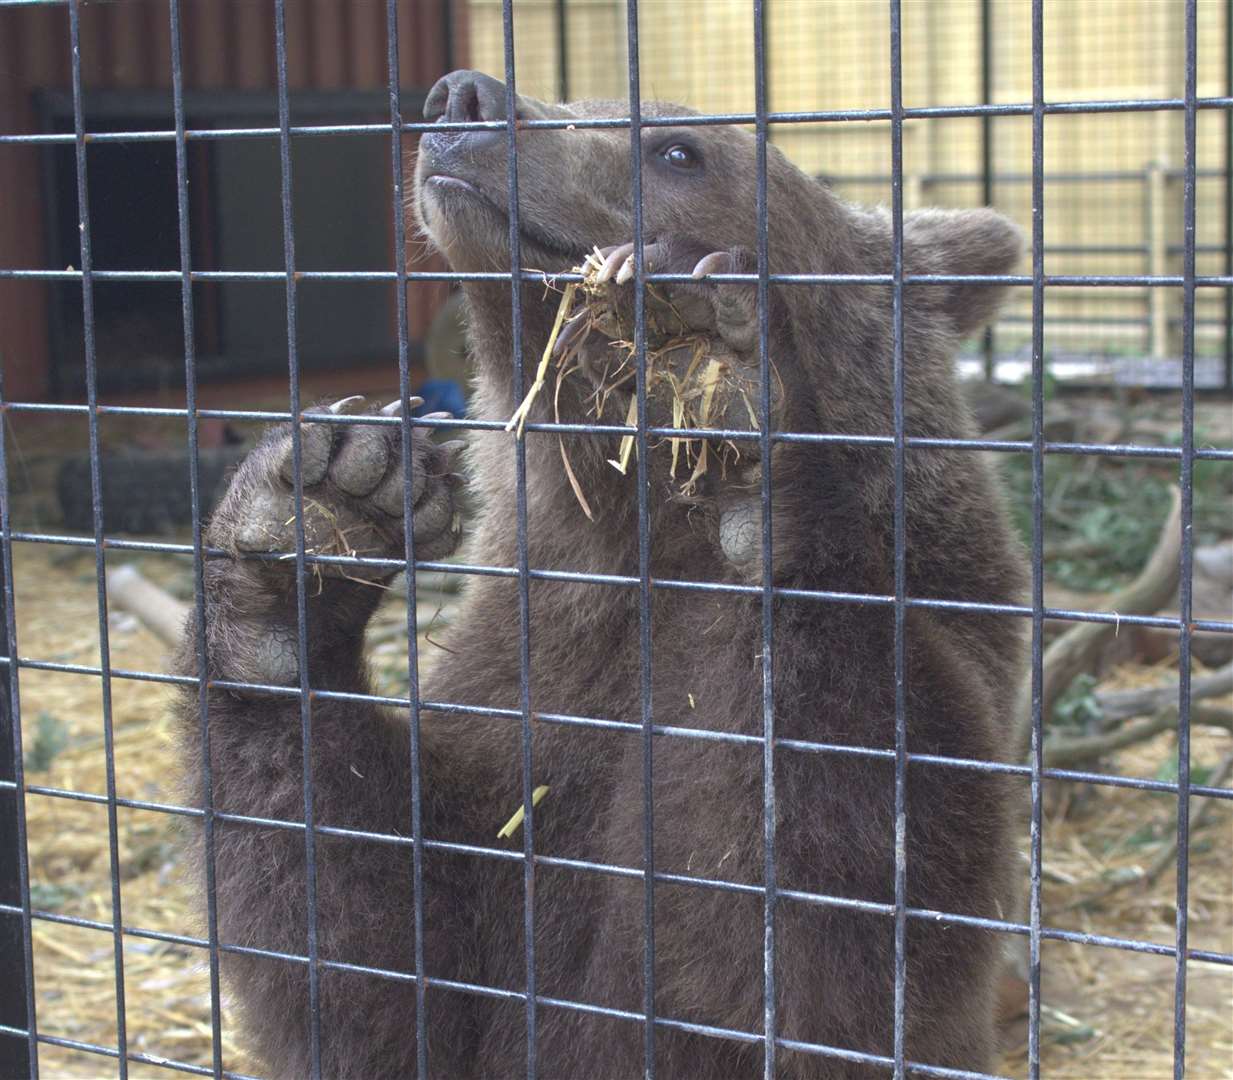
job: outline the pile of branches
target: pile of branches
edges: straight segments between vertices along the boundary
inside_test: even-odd
[[[1134,690],[1098,692],[1095,696],[1097,718],[1083,734],[1055,733],[1047,735],[1042,752],[1045,766],[1071,768],[1093,762],[1108,753],[1138,743],[1178,724],[1178,685],[1173,685]],[[1180,578],[1181,510],[1180,492],[1174,488],[1171,509],[1149,561],[1136,579],[1110,596],[1104,609],[1116,616],[1148,616],[1158,614],[1176,595]],[[1050,718],[1063,695],[1080,675],[1096,671],[1102,654],[1120,630],[1118,620],[1078,623],[1051,642],[1044,652],[1041,715]],[[1233,663],[1210,675],[1191,680],[1191,723],[1233,730],[1233,710],[1208,704],[1206,699],[1233,691]],[[1033,712],[1030,685],[1023,690],[1017,708],[1017,744],[1025,755],[1030,739]]]
[[[1040,709],[1044,724],[1042,757],[1045,768],[1088,769],[1108,755],[1177,728],[1179,723],[1179,680],[1147,688],[1095,691],[1082,729],[1050,729],[1049,721],[1064,695],[1079,677],[1097,672],[1101,657],[1120,629],[1117,619],[1106,622],[1079,622],[1054,639],[1044,651]],[[1181,564],[1181,493],[1174,487],[1171,510],[1149,560],[1136,579],[1110,596],[1104,609],[1118,616],[1156,615],[1177,596]],[[1210,699],[1233,693],[1233,662],[1213,672],[1190,679],[1189,724],[1233,731],[1233,709],[1213,704]],[[1029,753],[1033,716],[1030,684],[1022,692],[1016,710],[1016,743],[1023,758]],[[1162,850],[1147,867],[1137,869],[1132,881],[1152,881],[1175,861],[1176,842]],[[1207,783],[1214,788],[1224,786],[1233,770],[1232,750],[1217,765]],[[1191,829],[1197,828],[1212,811],[1214,800],[1205,800],[1191,820]]]

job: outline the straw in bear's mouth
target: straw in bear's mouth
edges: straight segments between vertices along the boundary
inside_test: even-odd
[[[645,313],[647,409],[662,412],[662,423],[647,423],[682,430],[735,429],[757,431],[760,425],[754,402],[757,391],[757,372],[740,363],[734,353],[716,337],[690,328],[668,298],[649,285]],[[606,339],[602,371],[589,361],[585,365],[593,386],[592,413],[601,419],[612,396],[628,396],[623,422],[632,427],[637,423],[637,400],[632,391],[636,376],[636,350],[628,311],[619,307],[616,286],[596,279],[604,260],[596,248],[575,271],[583,280],[566,284],[532,385],[505,428],[520,438],[533,403],[544,386],[553,356],[558,358],[553,417],[559,422],[559,393],[563,381],[584,368],[578,354],[593,333]],[[687,499],[695,496],[698,483],[714,462],[724,471],[728,460],[741,457],[734,441],[683,437],[668,437],[671,455],[670,476],[677,478],[683,452],[689,475],[679,481],[679,495]],[[563,440],[557,436],[565,473],[584,513],[593,521],[594,516],[566,452]],[[617,453],[608,463],[624,475],[635,452],[635,435],[622,435]]]

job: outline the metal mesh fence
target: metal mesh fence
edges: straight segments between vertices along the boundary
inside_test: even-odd
[[[1053,113],[1049,118],[1045,168],[1052,195],[1046,237],[1046,262],[1050,274],[1111,276],[1180,274],[1183,137],[1180,116],[1132,110],[1121,114]],[[1030,8],[1013,0],[963,0],[943,5],[907,4],[903,39],[904,99],[909,106],[961,106],[976,100],[1012,104],[1031,97]],[[1124,98],[1180,97],[1184,75],[1180,7],[1145,3],[1094,6],[1079,0],[1059,0],[1046,8],[1047,100],[1061,104],[1104,97],[1116,85]],[[1119,381],[1134,385],[1180,385],[1181,292],[1092,286],[1052,292],[1046,302],[1046,358],[1051,375],[1074,381]],[[768,91],[776,111],[814,108],[886,110],[889,103],[888,14],[874,4],[819,15],[815,5],[787,0],[768,8]],[[904,147],[905,207],[995,205],[1028,229],[1031,222],[1031,118],[1004,114],[975,117],[940,113],[908,119]],[[689,101],[713,112],[750,112],[753,82],[751,30],[739,4],[650,4],[641,5],[647,97]],[[620,4],[544,0],[517,8],[519,61],[528,93],[551,96],[562,85],[588,97],[623,96],[612,74],[625,66]],[[769,138],[794,161],[856,202],[890,204],[888,120],[855,125],[772,126]],[[1204,273],[1227,273],[1224,208],[1229,153],[1223,118],[1213,115],[1196,128],[1196,253]],[[1031,303],[1026,289],[1007,304],[984,350],[975,342],[965,360],[975,372],[978,349],[1001,379],[1020,382],[1030,369]],[[1196,318],[1199,387],[1228,385],[1228,351],[1223,295],[1203,293]],[[1229,93],[1225,8],[1219,2],[1201,2],[1196,15],[1204,43],[1197,76],[1201,97]],[[475,0],[474,65],[500,75],[499,4]],[[706,33],[696,32],[705,9]]]
[[[1199,95],[1198,0],[1179,4],[1183,84],[1176,95],[1138,99],[1114,94],[1069,101],[1049,94],[1045,58],[1065,55],[1065,45],[1047,48],[1047,3],[1035,0],[1017,39],[1031,87],[1019,100],[906,101],[908,5],[892,0],[869,19],[868,41],[884,100],[835,105],[802,94],[790,110],[777,108],[777,60],[767,38],[775,18],[804,19],[802,10],[751,0],[744,31],[753,95],[748,108],[681,118],[643,116],[640,60],[650,49],[635,0],[601,15],[621,29],[610,62],[590,63],[590,81],[558,62],[554,90],[629,96],[628,119],[568,121],[572,126],[628,129],[634,169],[637,393],[636,424],[540,423],[527,430],[586,436],[633,436],[638,453],[638,574],[595,575],[529,564],[525,444],[516,441],[518,561],[509,567],[418,561],[413,546],[410,436],[413,427],[499,431],[499,421],[328,416],[304,411],[299,344],[304,292],[315,282],[384,282],[395,290],[400,397],[411,395],[409,294],[423,281],[510,281],[516,384],[529,374],[522,348],[521,282],[541,280],[520,261],[518,129],[565,127],[566,120],[513,121],[522,35],[574,51],[598,30],[570,30],[556,5],[500,4],[500,47],[509,121],[453,126],[506,130],[512,270],[463,274],[409,269],[403,165],[403,140],[430,126],[403,119],[398,3],[387,3],[388,122],[297,126],[290,111],[285,0],[273,3],[277,69],[277,124],[222,133],[185,126],[180,0],[168,2],[174,131],[108,131],[107,141],[168,141],[175,149],[178,268],[101,270],[95,264],[90,223],[89,128],[83,100],[80,0],[67,0],[73,127],[71,134],[0,135],[0,143],[71,145],[81,222],[78,266],[66,269],[8,268],[0,280],[64,281],[80,291],[85,404],[2,399],[0,421],[6,428],[23,413],[51,413],[87,424],[93,535],[81,537],[13,528],[8,495],[14,465],[0,439],[0,534],[5,604],[5,664],[12,751],[0,790],[13,814],[12,873],[0,915],[17,946],[2,962],[22,1008],[0,1024],[6,1054],[21,1047],[22,1071],[37,1077],[42,1046],[62,1046],[113,1059],[122,1077],[133,1064],[204,1075],[239,1075],[224,1068],[219,954],[259,955],[307,969],[315,1071],[320,1072],[319,978],[332,969],[415,984],[420,1075],[430,1075],[425,998],[433,987],[513,1001],[526,1007],[527,1075],[537,1075],[537,1020],[547,1008],[588,1011],[645,1028],[646,1074],[654,1076],[656,1032],[668,1029],[761,1046],[768,1079],[782,1050],[880,1067],[894,1075],[975,1076],[905,1057],[907,925],[919,919],[1025,938],[1030,946],[1029,1074],[1040,1075],[1040,952],[1045,940],[1149,954],[1174,961],[1175,1075],[1185,1069],[1187,965],[1233,965],[1230,952],[1190,947],[1187,871],[1191,798],[1231,799],[1230,790],[1192,782],[1189,754],[1191,639],[1196,632],[1233,633],[1233,621],[1192,617],[1193,500],[1196,463],[1233,461],[1233,448],[1196,445],[1194,415],[1202,311],[1215,312],[1232,283],[1223,243],[1200,241],[1200,207],[1217,202],[1225,173],[1202,168],[1198,128],[1207,116],[1225,121],[1233,101],[1226,93]],[[890,432],[856,437],[823,432],[714,430],[701,435],[759,444],[762,506],[771,505],[773,445],[792,442],[874,445],[891,449],[895,495],[893,593],[875,595],[780,587],[772,575],[772,514],[762,512],[761,583],[739,585],[652,578],[646,475],[648,439],[700,434],[647,424],[645,283],[687,281],[687,276],[648,273],[643,256],[640,131],[651,125],[752,125],[758,145],[757,213],[761,224],[756,273],[715,276],[758,287],[762,417],[770,417],[769,298],[771,285],[818,289],[858,284],[888,287],[894,296],[894,416]],[[202,569],[207,559],[231,557],[203,541],[198,457],[203,420],[284,421],[298,417],[306,422],[402,425],[407,547],[401,561],[314,555],[305,549],[302,427],[293,423],[296,601],[300,680],[298,686],[240,684],[116,668],[110,662],[105,556],[109,551],[147,551],[192,560],[199,672],[207,671]],[[198,688],[203,746],[209,747],[209,689],[235,689],[298,700],[304,752],[312,741],[315,703],[359,698],[410,712],[412,778],[418,784],[420,710],[504,717],[520,729],[524,818],[522,851],[449,842],[423,833],[418,785],[407,835],[380,835],[315,823],[313,777],[303,770],[303,820],[273,821],[118,794],[111,694],[120,679],[172,683]],[[408,575],[408,698],[359,695],[314,687],[308,652],[308,589],[314,564],[504,576],[518,582],[522,698],[516,708],[496,709],[420,698],[414,575]],[[1046,607],[1044,595],[1044,472],[1046,455],[1154,458],[1176,464],[1182,501],[1180,610],[1177,618]],[[1041,697],[1045,619],[1176,630],[1180,647],[1177,779],[1150,779],[1044,766]],[[1177,799],[1178,879],[1174,944],[1048,926],[1041,910],[1043,785],[1051,780],[1142,789]],[[1176,294],[1182,440],[1178,447],[1055,441],[1045,436],[1046,333],[1055,301],[1068,323],[1091,289],[1106,303]],[[1018,308],[1032,399],[1032,436],[1025,440],[910,437],[904,425],[904,304],[911,284],[1013,285],[1031,297]],[[1027,456],[1032,472],[1031,603],[1002,605],[910,596],[906,587],[905,460],[932,447]],[[912,608],[1026,620],[1032,625],[1032,747],[1025,764],[953,759],[910,751],[907,726],[905,620]],[[1023,921],[911,908],[907,901],[906,788],[909,764],[1018,776],[1031,791],[1030,902]],[[893,612],[896,736],[892,747],[857,749],[776,736],[773,603],[778,602],[878,606]],[[775,758],[798,753],[864,756],[893,763],[896,816],[894,901],[887,903],[781,888],[776,881]],[[776,1015],[776,914],[789,904],[836,905],[890,919],[894,928],[894,1045],[885,1055],[785,1038]],[[959,139],[978,141],[983,126],[1017,127],[1016,151],[1003,150],[992,183],[1031,225],[1031,272],[1008,275],[909,275],[903,265],[903,221],[909,198],[910,129],[953,125]],[[886,197],[895,227],[892,270],[867,274],[773,274],[768,266],[766,143],[785,146],[872,126],[886,142],[862,167],[834,182],[862,197]],[[762,734],[723,734],[657,724],[651,696],[651,596],[657,590],[742,594],[761,599]],[[660,738],[707,738],[750,745],[763,756],[763,881],[736,883],[656,870],[653,848],[652,749]],[[764,918],[763,1027],[738,1031],[662,1015],[655,1010],[655,888],[662,883],[744,893],[761,900]],[[531,749],[533,724],[625,730],[641,740],[644,756],[643,865],[619,866],[537,854]],[[530,585],[534,581],[580,581],[638,596],[641,715],[637,722],[538,712],[530,695]],[[629,878],[644,888],[643,1009],[632,1011],[544,995],[536,983],[535,873],[547,866]],[[524,877],[525,987],[512,990],[435,978],[424,969],[422,853],[429,849],[521,864]],[[389,141],[394,269],[302,271],[297,251],[292,147],[299,139],[378,136]],[[416,972],[379,971],[318,955],[314,889],[316,844],[322,834],[411,847],[414,858]],[[270,139],[278,148],[283,267],[275,271],[197,271],[192,246],[189,156],[196,140],[231,138]],[[209,408],[199,405],[194,288],[212,280],[273,286],[283,290],[289,394],[287,412]],[[213,829],[220,823],[295,830],[304,840],[309,932],[302,951],[291,956],[219,939],[212,869]],[[104,529],[100,425],[112,417],[176,419],[186,424],[193,522],[191,544],[122,539]],[[180,292],[186,396],[184,408],[105,404],[99,400],[95,302],[105,284],[148,282],[173,284]],[[1075,182],[1049,168],[1050,141],[1086,124],[1116,125],[1146,119],[1176,127],[1180,164],[1174,176],[1181,220],[1164,260],[1146,244],[1102,245],[1098,211],[1144,218],[1152,178],[1109,171]],[[125,920],[116,815],[122,809],[173,815],[201,823],[206,847],[208,911],[204,936],[153,930]],[[176,943],[208,963],[213,1061],[196,1065],[140,1051],[125,1030],[125,943],[135,939]],[[13,549],[22,544],[74,545],[93,552],[101,662],[89,665],[24,654],[16,631]],[[99,681],[107,790],[87,792],[31,784],[23,771],[22,677],[35,670]],[[27,856],[26,808],[31,798],[85,801],[104,808],[111,912],[98,919],[56,914],[33,901]],[[32,927],[42,919],[108,934],[114,951],[115,1046],[46,1034],[36,1003]],[[980,203],[989,177],[916,172],[923,202]],[[1047,244],[1054,199],[1075,199],[1097,222],[1085,236]],[[1148,336],[1148,317],[1124,316]],[[1088,257],[1110,258],[1112,265],[1093,271]],[[1102,330],[1122,318],[1101,311]],[[32,0],[0,0],[0,8],[28,5]],[[207,752],[203,791],[212,791]]]

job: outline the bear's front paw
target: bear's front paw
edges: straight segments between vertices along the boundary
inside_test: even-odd
[[[401,558],[404,553],[404,502],[407,486],[402,462],[402,429],[399,424],[306,421],[301,424],[300,465],[302,472],[305,550],[311,555]],[[210,527],[208,542],[239,553],[279,553],[290,556],[295,552],[294,461],[291,427],[285,424],[271,430],[243,462]],[[410,493],[416,559],[439,559],[455,550],[461,534],[456,496],[462,483],[455,470],[462,442],[434,444],[425,428],[412,428]],[[392,577],[395,571],[385,568],[317,563],[314,569],[321,574],[373,581]],[[364,405],[358,395],[309,413],[338,416],[355,415]],[[384,408],[364,411],[369,417],[398,417],[402,403],[394,402]],[[289,558],[273,565],[289,565]]]

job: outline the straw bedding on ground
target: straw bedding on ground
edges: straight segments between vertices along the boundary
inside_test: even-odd
[[[1176,879],[1167,871],[1151,886],[1133,885],[1086,904],[1132,866],[1147,864],[1173,833],[1177,800],[1165,794],[1057,783],[1048,784],[1043,918],[1050,925],[1172,944]],[[1157,1077],[1172,1074],[1173,965],[1171,959],[1046,941],[1043,951],[1044,984],[1043,1073],[1056,1077]],[[123,942],[129,1051],[208,1067],[212,1060],[207,969],[203,950],[125,934]],[[106,793],[101,686],[97,677],[22,669],[20,684],[28,762],[27,784],[98,794]],[[34,904],[45,911],[111,923],[112,913],[107,807],[31,793],[27,798]],[[89,665],[98,663],[93,551],[17,543],[14,551],[19,647],[25,657]],[[113,1047],[117,1044],[112,933],[37,919],[34,940],[39,1025],[45,1034]],[[157,812],[117,809],[118,865],[125,926],[173,933],[198,932],[189,890],[180,877],[175,838],[177,819]],[[174,765],[166,686],[115,677],[111,682],[117,793],[123,797],[168,802]],[[1223,803],[1191,840],[1191,946],[1233,952],[1233,807]],[[1233,1077],[1233,969],[1196,963],[1189,968],[1188,1075],[1199,1079]],[[118,669],[166,671],[167,649],[125,615],[112,615],[111,662]],[[1123,774],[1150,777],[1176,775],[1174,740],[1167,733],[1119,754],[1108,766]],[[115,1062],[98,1055],[43,1045],[39,1051],[45,1076],[81,1077],[115,1074]],[[1233,740],[1226,732],[1196,729],[1193,740],[1196,779],[1229,753]],[[143,573],[182,594],[190,581],[184,560],[152,556],[140,558]],[[1119,668],[1104,685],[1133,686],[1165,681],[1175,674],[1168,666]],[[393,690],[406,664],[390,630],[377,645],[384,684]],[[1004,1073],[1024,1075],[1023,1026],[1008,1028]],[[223,1060],[229,1070],[250,1068],[223,1013]],[[134,1063],[133,1077],[167,1076],[166,1069]],[[400,616],[392,609],[383,624],[392,625]]]

